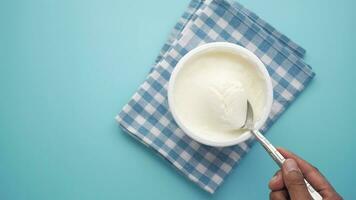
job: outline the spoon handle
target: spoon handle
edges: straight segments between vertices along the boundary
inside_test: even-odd
[[[284,156],[280,154],[276,148],[257,130],[253,131],[251,131],[252,133],[256,138],[259,142],[269,154],[278,165],[280,167],[282,167],[282,165],[285,160]],[[312,187],[308,181],[304,179],[305,182],[308,190],[310,194],[314,200],[322,200],[322,196]]]
[[[251,131],[256,138],[259,142],[270,155],[273,159],[278,165],[280,167],[282,167],[282,165],[285,160],[284,156],[280,154],[276,148],[258,131],[254,130],[256,131]]]

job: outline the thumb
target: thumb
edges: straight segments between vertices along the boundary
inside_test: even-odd
[[[282,174],[284,182],[285,185],[288,190],[289,195],[291,199],[292,200],[307,200],[312,199],[307,189],[306,184],[305,184],[303,175],[296,162],[292,159],[288,159],[283,163],[282,170]]]

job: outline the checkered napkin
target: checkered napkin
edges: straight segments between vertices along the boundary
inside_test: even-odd
[[[188,8],[174,28],[168,40],[162,49],[148,77],[118,115],[117,119],[124,131],[155,151],[192,181],[208,192],[213,193],[223,181],[235,165],[248,152],[253,140],[248,141],[235,146],[223,148],[216,148],[200,144],[188,137],[177,125],[173,119],[168,107],[167,98],[167,86],[171,72],[181,57],[194,48],[205,43],[219,41],[225,41],[238,44],[247,48],[260,58],[265,65],[271,77],[274,91],[274,99],[271,112],[267,121],[261,129],[264,133],[307,85],[314,75],[310,67],[303,62],[302,58],[305,54],[305,50],[280,33],[253,13],[235,2],[229,2],[225,0],[192,0]]]

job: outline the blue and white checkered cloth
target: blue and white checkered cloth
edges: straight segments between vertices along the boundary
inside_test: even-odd
[[[128,103],[118,115],[117,119],[124,131],[152,149],[164,158],[192,181],[208,192],[213,193],[218,187],[236,164],[248,151],[253,140],[234,146],[225,148],[214,148],[196,142],[187,136],[175,123],[169,110],[167,100],[167,84],[173,69],[181,57],[194,48],[205,43],[219,41],[225,41],[234,43],[244,46],[258,56],[266,66],[271,77],[274,91],[274,100],[271,113],[266,123],[260,131],[264,132],[275,122],[288,106],[308,84],[314,76],[311,68],[301,60],[305,53],[304,49],[279,32],[256,15],[236,2],[229,2],[225,0],[192,0],[188,8],[174,28],[168,40],[162,49],[149,75]]]

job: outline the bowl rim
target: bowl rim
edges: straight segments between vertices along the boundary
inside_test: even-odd
[[[232,146],[243,142],[253,137],[249,130],[245,132],[239,136],[230,140],[224,141],[213,141],[200,136],[199,134],[195,134],[194,132],[189,130],[179,118],[176,112],[177,112],[174,105],[173,91],[176,78],[179,73],[189,59],[198,54],[213,48],[220,49],[231,50],[240,55],[246,56],[249,61],[254,63],[262,74],[266,84],[266,104],[261,115],[260,120],[255,123],[255,129],[260,129],[267,120],[271,110],[273,99],[273,90],[271,78],[265,66],[259,58],[249,50],[239,45],[233,43],[225,42],[211,42],[199,46],[193,49],[183,56],[178,62],[172,72],[169,80],[167,93],[168,99],[168,105],[174,119],[178,126],[191,138],[200,143],[211,146],[220,147]]]

